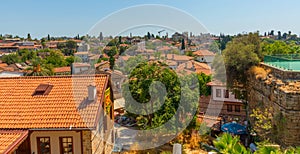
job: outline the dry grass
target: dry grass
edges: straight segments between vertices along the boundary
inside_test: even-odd
[[[257,79],[266,79],[267,76],[270,72],[270,70],[265,70],[264,68],[256,66],[252,66],[254,67],[251,67],[249,71],[250,75],[252,75]]]

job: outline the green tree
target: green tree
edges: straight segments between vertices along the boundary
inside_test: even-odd
[[[76,62],[82,62],[82,59],[80,57],[76,56],[70,56],[66,58],[65,59],[66,65],[69,66],[73,63]]]
[[[234,38],[233,40],[226,45],[226,49],[223,51],[224,59],[226,67],[227,75],[227,82],[230,87],[237,86],[241,87],[241,90],[245,90],[247,81],[247,75],[248,77],[247,71],[253,66],[258,64],[262,58],[263,57],[261,52],[260,43],[260,39],[257,33],[252,34],[251,32],[249,35],[245,35]]]
[[[253,109],[252,114],[251,113],[250,117],[254,118],[254,122],[253,126],[252,126],[254,130],[263,140],[267,140],[270,139],[272,131],[272,121],[273,117],[271,113],[272,108],[265,108],[264,110],[257,108],[258,109]]]
[[[51,41],[51,38],[49,34],[48,33],[47,40],[50,41]]]
[[[27,35],[27,40],[31,41],[32,40],[31,35],[29,32]]]
[[[185,48],[185,40],[183,38],[181,41],[181,50],[184,50]]]
[[[48,55],[45,59],[45,64],[51,64],[55,67],[59,67],[66,66],[66,65],[65,61],[64,56],[60,50],[51,50],[49,56]]]
[[[114,57],[118,52],[117,47],[115,46],[113,46],[109,49],[111,50],[106,50],[104,51],[106,55],[107,54],[109,57],[110,69],[113,70],[115,65],[115,57]]]
[[[27,72],[25,75],[26,76],[50,76],[54,74],[53,67],[51,64],[47,64],[43,63],[43,60],[41,58],[37,57],[37,58],[32,60],[32,66],[30,66],[26,68]]]
[[[199,84],[199,89],[200,95],[204,95],[207,96],[211,94],[211,90],[210,87],[207,86],[207,83],[211,82],[212,77],[201,72],[200,74],[197,74],[197,76]]]
[[[219,53],[220,51],[220,49],[218,44],[215,40],[209,47],[209,51],[211,51],[215,53]]]
[[[151,39],[151,35],[150,32],[147,32],[147,36],[148,40]]]
[[[17,54],[13,53],[8,55],[3,55],[1,58],[2,61],[8,64],[12,64],[20,62],[19,56]]]
[[[129,78],[130,78],[128,85],[130,91],[123,91],[125,92],[124,96],[126,101],[125,106],[129,108],[136,110],[142,110],[145,115],[132,115],[136,117],[141,129],[148,129],[155,128],[163,124],[173,117],[176,111],[179,106],[180,96],[180,83],[176,73],[165,65],[161,63],[157,63],[155,62],[151,63],[143,62],[138,65],[131,73]],[[152,84],[156,82],[160,82],[165,86],[166,92],[166,96],[161,96],[160,93],[162,92],[160,88],[160,84]],[[137,109],[137,108],[129,102],[133,102],[132,98],[133,99],[140,103],[145,104],[142,108]],[[155,97],[150,97],[152,95],[157,96]],[[151,84],[154,88],[150,88]],[[157,108],[156,112],[153,111]],[[163,105],[160,103],[164,102]],[[175,120],[174,125],[175,127]]]
[[[103,34],[104,33],[100,32],[99,37],[100,41],[103,41]]]
[[[139,64],[143,62],[146,62],[147,61],[146,58],[140,55],[136,55],[138,56],[131,57],[126,61],[124,62],[126,63],[121,66],[122,65],[118,63],[118,69],[126,75],[129,75],[132,70]]]
[[[123,37],[119,36],[118,44],[122,44],[122,38]]]

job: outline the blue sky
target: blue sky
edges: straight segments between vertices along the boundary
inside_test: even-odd
[[[25,36],[29,33],[34,37],[41,37],[49,34],[52,36],[74,36],[78,34],[84,35],[99,21],[112,13],[125,8],[137,5],[148,4],[162,4],[177,8],[186,12],[197,19],[211,32],[217,34],[221,33],[232,34],[254,31],[258,30],[262,32],[272,30],[286,32],[290,30],[296,34],[300,35],[300,21],[298,17],[300,13],[299,9],[300,1],[294,0],[285,1],[279,0],[266,1],[260,0],[191,0],[187,1],[171,0],[108,0],[103,1],[97,0],[91,0],[87,2],[76,0],[53,0],[49,1],[39,0],[12,0],[6,1],[2,0],[0,4],[0,33],[5,34],[9,33],[14,35]],[[124,17],[125,19],[121,22],[126,22],[126,18],[132,17]],[[169,18],[174,18],[171,14]],[[159,20],[169,20],[167,19],[158,19]]]

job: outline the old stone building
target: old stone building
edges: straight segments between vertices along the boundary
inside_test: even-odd
[[[265,62],[260,64],[260,70],[263,71],[255,72],[251,72],[254,74],[250,76],[249,93],[249,101],[250,113],[253,109],[262,108],[272,108],[270,111],[272,115],[272,136],[276,141],[282,145],[291,146],[300,146],[300,71],[296,70],[286,69],[277,65],[272,65],[272,63]],[[290,63],[289,66],[294,64]]]

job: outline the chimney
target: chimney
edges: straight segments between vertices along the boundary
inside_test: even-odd
[[[88,87],[88,100],[90,101],[94,101],[96,98],[96,92],[97,94],[96,86],[90,85]]]
[[[185,69],[187,69],[187,61],[185,64]]]
[[[172,60],[174,60],[174,54],[172,54]]]

